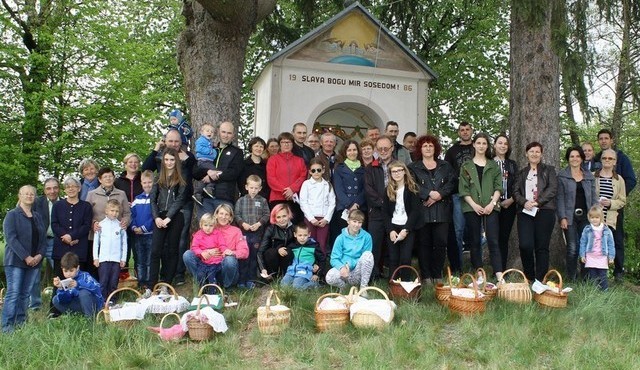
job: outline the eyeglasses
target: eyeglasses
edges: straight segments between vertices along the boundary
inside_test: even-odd
[[[292,144],[292,142],[287,140],[285,141],[286,140],[281,140],[280,143],[281,144],[279,145]]]
[[[402,169],[391,170],[390,172],[393,174],[397,174],[404,173],[405,170],[401,168]]]
[[[311,169],[308,171],[313,174],[314,173],[320,173],[324,170],[323,169],[315,168]]]
[[[379,147],[376,149],[380,152],[385,152],[391,150],[392,147]]]
[[[616,160],[616,158],[612,157],[601,157],[602,160]]]

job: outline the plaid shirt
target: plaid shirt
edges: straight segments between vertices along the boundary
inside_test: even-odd
[[[270,212],[268,204],[265,198],[257,194],[253,199],[247,194],[238,199],[235,205],[235,220],[237,225],[242,229],[241,224],[245,222],[251,225],[257,222],[261,223],[263,227],[269,223],[270,217]]]

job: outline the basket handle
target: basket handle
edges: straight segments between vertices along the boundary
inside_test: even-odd
[[[402,266],[398,266],[392,274],[389,281],[393,281],[398,271],[404,269],[409,269],[413,271],[417,277],[418,281],[421,281],[420,276],[417,270],[411,266],[409,265],[400,265]]]
[[[109,311],[109,307],[108,302],[111,301],[112,297],[116,294],[123,291],[131,291],[135,293],[140,299],[142,296],[140,292],[132,288],[127,287],[123,287],[115,290],[109,295],[105,302],[104,310],[105,310],[107,314]]]
[[[317,300],[315,305],[315,309],[317,310],[322,300],[325,298],[332,296],[338,297],[342,296],[341,294],[337,293],[331,293],[331,292],[320,296]]]
[[[102,315],[104,319],[105,323],[107,323],[107,311],[105,309],[101,309],[96,315],[96,324],[98,321],[102,313]]]
[[[207,296],[205,295],[201,295],[199,299],[196,311],[196,315],[199,315],[200,313],[202,303],[203,299],[205,299],[207,303],[207,305],[210,305],[210,302]]]
[[[561,274],[556,270],[554,269],[550,269],[545,275],[543,279],[543,284],[546,284],[551,274],[556,274],[557,278],[558,276],[559,284],[558,286],[560,294],[564,294],[562,292],[563,286],[563,282]]]
[[[484,292],[485,288],[486,290],[486,283],[488,282],[487,277],[486,271],[482,268],[478,268],[476,271],[479,273],[481,273],[482,278],[483,276],[484,282],[481,284]]]
[[[450,266],[447,266],[447,274],[449,285],[449,287],[452,287],[452,279]]]
[[[163,328],[163,324],[165,319],[168,317],[172,316],[176,316],[178,319],[178,321],[179,323],[181,319],[179,315],[174,312],[170,313],[168,313],[163,316],[159,324],[160,328]]]
[[[374,286],[368,286],[358,291],[357,296],[360,296],[362,292],[364,292],[370,290],[374,290],[380,293],[385,299],[385,300],[390,301],[387,294],[382,290]]]
[[[169,289],[176,300],[180,298],[179,297],[176,291],[172,285],[162,282],[158,282],[153,288],[153,292],[154,292],[158,291],[161,286],[164,286],[168,288]]]
[[[460,280],[458,286],[460,288],[466,287],[465,286],[463,282],[464,278],[467,276],[471,278],[474,289],[475,298],[478,298],[479,293],[478,286],[476,279],[469,273],[464,273],[460,278]]]
[[[524,283],[528,284],[529,283],[526,277],[523,272],[517,269],[509,269],[503,272],[501,281],[505,280],[505,275],[509,273],[510,272],[516,272],[520,274],[522,276]],[[501,285],[500,281],[498,285]]]
[[[212,286],[218,289],[219,292],[221,297],[224,297],[224,293],[222,289],[219,285],[215,284],[206,284],[202,286],[199,291],[198,296],[202,296],[205,288],[208,287]]]
[[[270,290],[268,295],[267,298],[266,305],[265,307],[267,311],[270,311],[271,302],[271,298],[274,294],[277,301],[277,305],[280,305],[281,303],[280,299],[276,291],[272,289],[273,290]]]

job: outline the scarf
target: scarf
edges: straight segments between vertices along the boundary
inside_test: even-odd
[[[361,167],[361,162],[357,160],[355,160],[345,159],[344,162],[347,167],[352,171],[354,171],[359,168]]]

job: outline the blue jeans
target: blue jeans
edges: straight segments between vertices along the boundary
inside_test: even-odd
[[[607,275],[608,269],[588,268],[588,278],[592,281],[596,283],[600,289],[604,291],[608,290],[608,280]]]
[[[216,271],[216,280],[226,289],[236,284],[237,284],[239,276],[239,266],[237,258],[234,256],[225,256],[221,263],[218,271]],[[193,251],[189,250],[183,254],[183,260],[186,267],[192,275],[192,276],[197,277],[199,272],[204,268],[200,266],[206,265],[197,257]],[[202,281],[198,281],[198,285],[205,283]]]
[[[118,285],[119,279],[120,267],[119,262],[107,261],[103,262],[100,262],[98,269],[99,281],[101,288],[102,295],[106,301],[112,292],[116,290]]]
[[[97,312],[98,308],[95,296],[89,291],[84,289],[83,289],[79,289],[79,296],[73,299],[67,303],[60,303],[57,295],[53,297],[53,303],[54,307],[62,313],[73,312],[82,313],[85,317],[89,319],[93,319]],[[105,299],[108,297],[104,297]]]
[[[462,211],[462,206],[461,202],[465,200],[461,200],[459,194],[452,194],[453,212],[452,226],[454,231],[455,240],[448,239],[447,253],[451,267],[454,272],[458,272],[462,271],[462,257],[464,240],[465,222],[464,214]]]
[[[7,289],[2,314],[2,331],[6,333],[11,332],[15,329],[15,326],[23,324],[26,321],[29,296],[41,265],[34,268],[29,267],[24,268],[13,266],[4,266],[7,283]]]
[[[136,235],[135,249],[134,250],[135,254],[135,258],[137,266],[137,275],[138,283],[140,287],[149,287],[149,276],[151,255],[152,243],[152,235],[150,234],[148,235]]]
[[[187,200],[183,206],[181,212],[184,218],[184,223],[183,227],[181,231],[179,243],[178,248],[179,256],[189,249],[189,245],[191,237],[190,230],[191,224],[191,220],[194,206],[193,201]],[[178,263],[176,269],[176,277],[180,278],[180,277],[184,278],[185,266],[181,258],[178,258]]]
[[[319,285],[317,281],[310,280],[306,278],[302,277],[296,277],[287,274],[282,278],[281,283],[282,286],[293,286],[293,288],[299,290],[303,290],[317,287]]]
[[[41,283],[42,267],[45,267],[42,263],[38,269],[37,276],[32,287],[30,294],[30,299],[29,308],[33,309],[37,309],[42,306],[41,289]],[[53,261],[52,257],[53,245],[54,239],[47,237],[47,247],[44,258],[46,258],[49,268],[53,269]]]
[[[567,230],[563,230],[566,241],[566,277],[568,281],[575,281],[577,276],[577,271],[579,248],[579,241],[585,226],[589,224],[588,219],[579,220],[574,217],[573,224],[569,225],[568,226]]]

